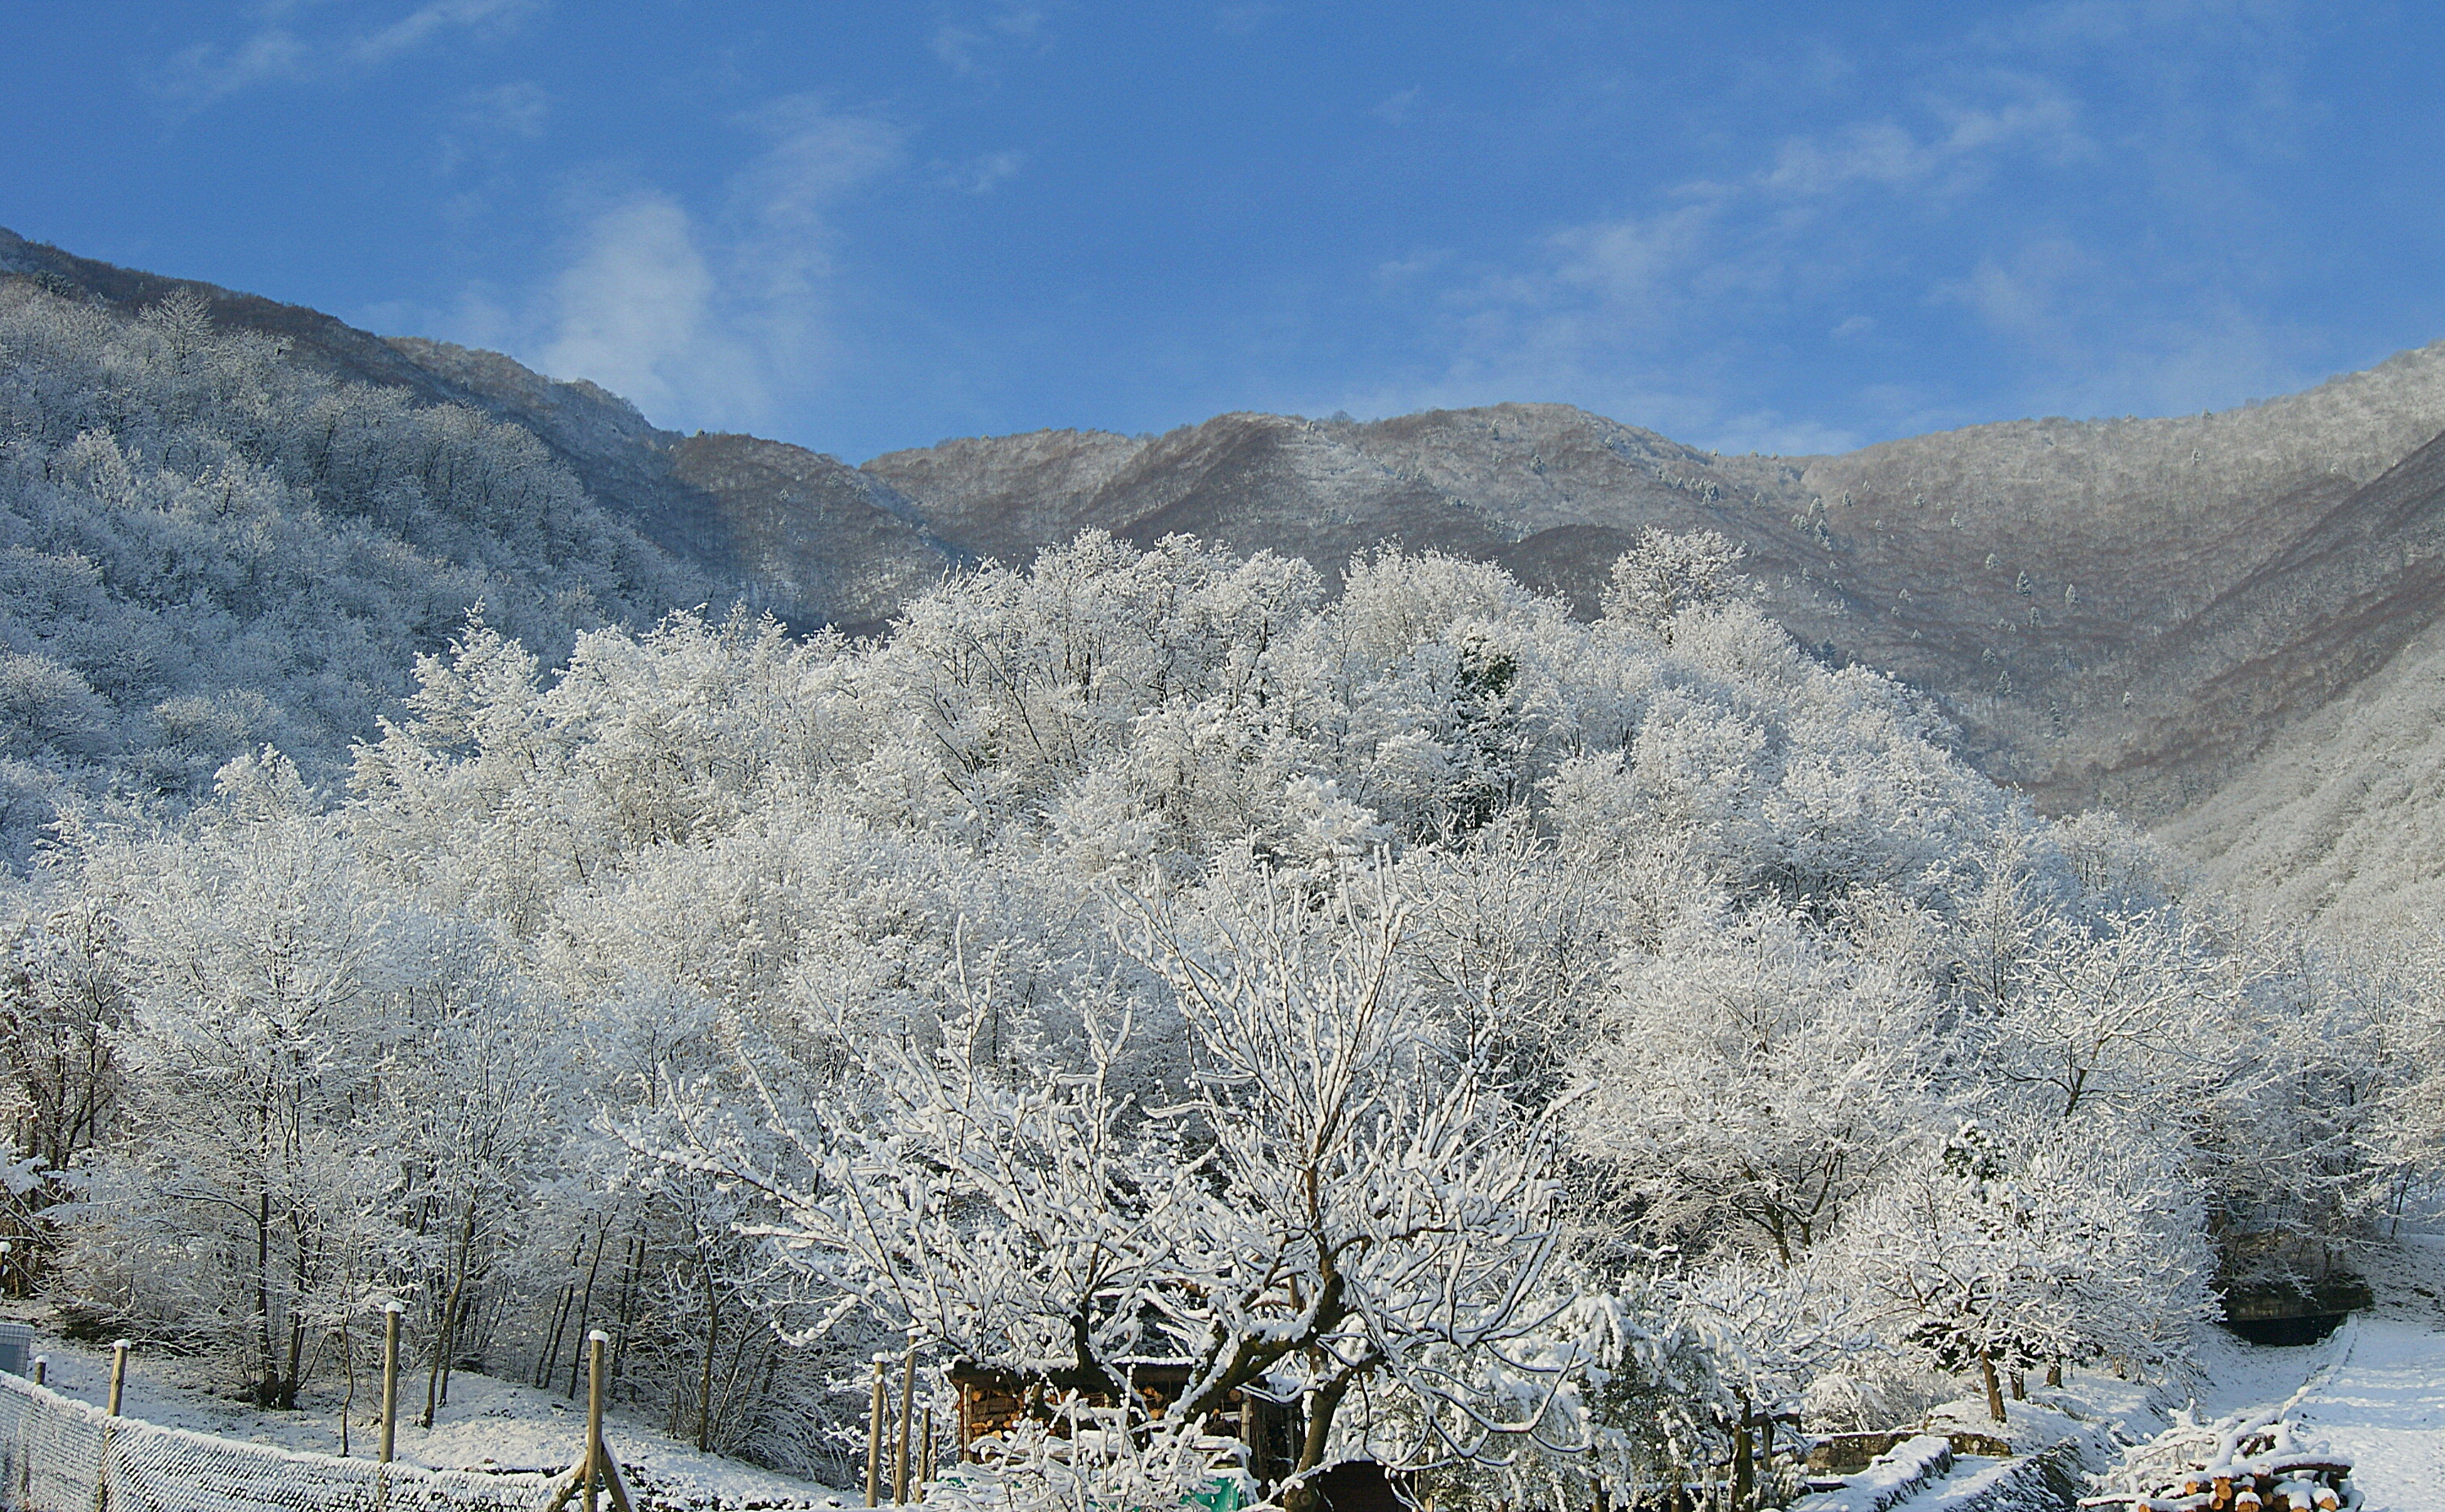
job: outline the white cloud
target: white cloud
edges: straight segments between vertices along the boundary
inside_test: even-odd
[[[191,109],[199,109],[224,98],[268,83],[318,81],[384,65],[457,32],[496,32],[514,26],[542,8],[541,0],[431,0],[384,25],[349,34],[314,37],[273,20],[233,47],[201,42],[172,54],[157,71],[153,83],[156,93]]]
[[[1913,100],[1824,131],[1775,141],[1745,171],[1682,183],[1641,211],[1550,229],[1508,266],[1440,273],[1431,307],[1441,368],[1398,389],[1398,397],[1433,403],[1518,397],[1573,398],[1624,419],[1739,450],[1771,446],[1819,450],[1855,439],[1851,431],[1789,418],[1734,397],[1776,359],[1787,320],[1815,301],[1841,301],[1810,325],[1821,341],[1855,339],[1876,326],[1859,305],[1892,295],[1891,281],[1909,265],[1907,227],[1961,213],[2003,177],[2041,165],[2057,170],[2099,156],[2079,99],[2046,79],[1981,63],[1914,91]],[[1998,274],[1979,287],[1939,296],[1939,303],[1996,302],[1994,320],[2016,294]],[[1405,265],[1386,265],[1375,280],[1384,296],[1415,298],[1426,280]],[[1359,396],[1379,408],[1395,391]],[[1924,292],[1933,275],[1912,269]]]
[[[362,64],[380,64],[416,49],[452,30],[495,28],[518,23],[541,8],[540,0],[432,0],[391,24],[345,42],[345,55]]]
[[[1247,3],[1230,3],[1216,7],[1213,11],[1213,22],[1216,31],[1228,35],[1246,35],[1252,33],[1280,13],[1282,8],[1266,0],[1247,0]]]
[[[934,179],[943,186],[970,195],[986,195],[1020,172],[1027,162],[1027,154],[1015,149],[1007,149],[980,155],[956,163],[936,163]]]
[[[196,44],[171,56],[155,81],[158,93],[196,107],[260,84],[305,77],[314,49],[285,28],[270,26],[233,48],[225,50],[211,44]]]
[[[1933,291],[1935,299],[1966,306],[1992,330],[2057,349],[2075,327],[2063,307],[2066,293],[2093,288],[2103,270],[2100,261],[2066,237],[2044,234],[2024,243],[2007,261],[1985,256],[1966,277],[1938,284]]]
[[[751,366],[751,356],[718,328],[712,315],[716,283],[690,216],[677,203],[649,193],[607,210],[589,224],[575,261],[560,274],[551,292],[554,329],[539,359],[546,371],[565,377],[584,376],[655,413],[668,413],[684,396],[704,403],[706,383],[733,388]]]
[[[1891,120],[1857,123],[1830,139],[1791,139],[1780,147],[1774,164],[1752,180],[1756,188],[1771,194],[1812,196],[1831,195],[1856,184],[1953,196],[1984,182],[2005,156],[2019,151],[2057,164],[2090,155],[2095,149],[2080,128],[2077,103],[2043,82],[2019,79],[2010,83],[2019,97],[1984,105],[1936,100],[1930,106],[1941,128],[1922,138]]]
[[[990,74],[997,54],[1009,47],[1029,47],[1040,52],[1045,45],[1042,11],[1031,9],[1008,7],[988,17],[957,22],[945,20],[937,27],[929,45],[939,60],[963,77]]]
[[[1415,109],[1421,94],[1420,87],[1412,86],[1396,93],[1374,105],[1369,113],[1376,119],[1394,127],[1406,126],[1414,119]]]
[[[471,131],[532,140],[542,137],[551,110],[550,97],[538,84],[518,81],[468,96],[457,117],[458,126]]]
[[[630,400],[660,423],[751,427],[768,419],[784,397],[821,382],[832,364],[828,308],[834,234],[829,216],[840,197],[901,163],[903,137],[891,124],[871,117],[829,111],[813,99],[793,96],[740,116],[737,123],[765,140],[762,149],[725,180],[719,207],[701,215],[658,189],[618,195],[587,215],[567,265],[541,294],[513,345],[555,377],[588,379]]]

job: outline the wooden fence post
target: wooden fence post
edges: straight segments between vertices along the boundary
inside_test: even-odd
[[[872,1509],[880,1504],[883,1422],[887,1407],[886,1366],[883,1356],[878,1355],[873,1359],[869,1412],[869,1423],[865,1505]]]
[[[122,1338],[113,1343],[113,1361],[107,1398],[107,1417],[114,1419],[120,1415],[128,1356],[133,1341]],[[107,1512],[109,1502],[109,1459],[113,1439],[112,1425],[106,1421],[103,1428],[97,1454],[97,1477],[94,1500],[94,1512]]]
[[[559,1488],[546,1505],[545,1512],[562,1512],[572,1497],[579,1497],[588,1512],[596,1512],[599,1495],[607,1492],[615,1512],[633,1512],[633,1504],[603,1435],[602,1425],[607,1382],[604,1353],[610,1336],[602,1330],[591,1330],[585,1338],[588,1381],[588,1425],[584,1448],[578,1460],[560,1478]]]
[[[585,1512],[597,1512],[599,1484],[602,1479],[602,1419],[604,1404],[604,1350],[608,1341],[607,1334],[594,1329],[588,1335],[588,1424],[582,1473],[582,1504]]]
[[[384,1303],[384,1325],[381,1418],[378,1463],[388,1464],[394,1455],[397,1403],[399,1344],[404,1305],[395,1299]]]
[[[907,1504],[909,1485],[910,1443],[917,1352],[912,1348],[905,1353],[898,1426],[894,1478],[894,1501],[897,1505]]]

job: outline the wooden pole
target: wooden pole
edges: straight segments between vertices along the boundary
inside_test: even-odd
[[[32,1383],[38,1387],[46,1384],[48,1360],[47,1355],[36,1355],[32,1361]]]
[[[1743,1512],[1749,1512],[1755,1481],[1755,1470],[1752,1433],[1753,1413],[1748,1399],[1744,1391],[1734,1391],[1740,1409],[1740,1416],[1735,1429],[1732,1466],[1732,1503]]]
[[[897,1430],[897,1440],[893,1485],[895,1504],[905,1505],[908,1501],[911,1425],[917,1353],[913,1347],[905,1353]]]
[[[880,1504],[880,1475],[881,1471],[883,1422],[887,1405],[886,1367],[884,1358],[878,1355],[873,1359],[870,1401],[865,1506],[872,1509]]]
[[[916,1480],[920,1500],[924,1499],[923,1487],[930,1483],[936,1465],[935,1430],[937,1414],[930,1406],[922,1421],[922,1445]]]
[[[110,1454],[113,1439],[110,1424],[104,1423],[97,1454],[97,1480],[94,1502],[94,1512],[107,1512],[110,1503]],[[113,1343],[113,1363],[108,1391],[107,1416],[113,1419],[120,1414],[128,1355],[133,1341],[121,1338]]]
[[[582,1474],[582,1502],[584,1512],[597,1512],[603,1456],[602,1423],[606,1379],[604,1366],[604,1352],[609,1336],[602,1330],[593,1330],[588,1335],[588,1426]]]
[[[400,1335],[404,1305],[395,1299],[385,1302],[381,1421],[378,1462],[387,1464],[394,1458]]]

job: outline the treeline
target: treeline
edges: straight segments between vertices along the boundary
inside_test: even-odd
[[[412,652],[441,646],[472,604],[556,661],[582,629],[649,622],[672,606],[701,601],[706,585],[597,508],[531,434],[461,408],[420,404],[395,391],[339,382],[289,363],[271,340],[215,329],[200,301],[182,293],[138,313],[57,297],[31,278],[0,278],[0,864],[20,869],[62,802],[187,800],[204,794],[221,764],[262,744],[278,745],[319,783],[338,780],[349,751],[410,688]]]

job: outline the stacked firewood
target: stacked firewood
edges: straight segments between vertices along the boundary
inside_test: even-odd
[[[2128,1512],[2356,1512],[2361,1498],[2350,1484],[2351,1463],[2326,1452],[2291,1449],[2280,1443],[2281,1433],[2258,1433],[2230,1446],[2232,1452],[2197,1458],[2176,1468],[2157,1465],[2152,1472],[2127,1478],[2126,1488],[2081,1500],[2080,1506],[2121,1508]]]

